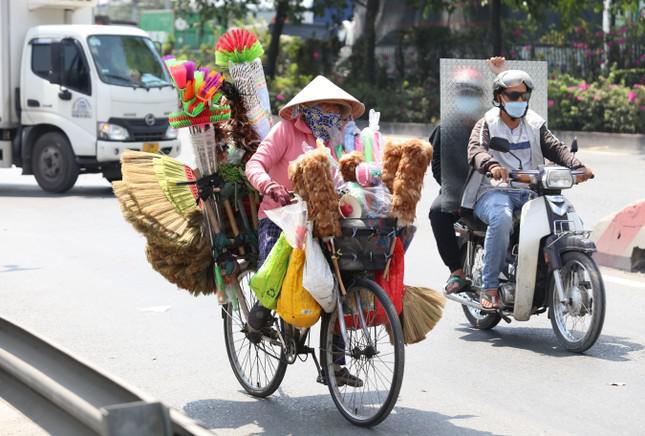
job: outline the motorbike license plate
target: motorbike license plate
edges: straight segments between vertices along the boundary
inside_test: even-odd
[[[145,152],[154,153],[158,153],[160,148],[158,143],[144,143],[143,146],[143,151]]]

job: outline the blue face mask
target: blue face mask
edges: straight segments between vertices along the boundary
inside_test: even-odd
[[[507,102],[503,104],[503,108],[506,112],[511,118],[522,118],[525,114],[528,108],[528,102],[511,101],[513,102]]]
[[[458,96],[455,101],[456,110],[461,114],[467,116],[477,116],[481,110],[481,101],[479,97],[467,96]]]

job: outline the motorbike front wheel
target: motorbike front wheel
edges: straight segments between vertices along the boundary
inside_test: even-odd
[[[551,304],[549,310],[549,315],[553,329],[559,342],[569,351],[581,353],[590,348],[597,340],[601,332],[604,322],[606,298],[604,286],[600,272],[594,260],[586,253],[573,251],[564,253],[562,257],[562,267],[560,271],[563,285],[564,301],[560,301],[553,277],[551,277],[550,286]]]

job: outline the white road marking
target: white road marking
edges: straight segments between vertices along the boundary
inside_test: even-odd
[[[607,282],[627,286],[645,289],[645,282],[641,282],[633,280],[626,279],[606,274],[603,274],[603,280]]]

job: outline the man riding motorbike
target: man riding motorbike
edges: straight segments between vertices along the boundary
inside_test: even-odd
[[[468,161],[472,168],[462,199],[462,209],[473,209],[475,216],[488,225],[484,246],[483,289],[479,302],[484,310],[497,310],[501,305],[499,294],[499,275],[506,257],[513,225],[513,216],[530,198],[532,191],[509,184],[509,171],[521,169],[527,170],[535,169],[547,159],[557,164],[574,169],[583,169],[582,182],[593,176],[591,168],[585,167],[547,127],[543,118],[527,107],[534,87],[533,80],[526,72],[519,70],[507,70],[496,76],[493,85],[493,107],[477,122],[472,130],[468,146]],[[500,137],[509,141],[511,153],[504,153],[488,148],[492,137]]]

